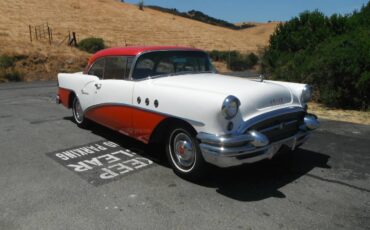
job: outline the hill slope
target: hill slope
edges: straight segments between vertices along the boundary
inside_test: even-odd
[[[270,35],[275,28],[277,23],[262,24],[249,29],[237,31],[215,26],[146,8],[142,12],[136,6],[111,0],[0,0],[0,53],[15,53],[19,54],[36,53],[49,57],[61,57],[65,55],[72,58],[82,56],[85,60],[88,55],[74,49],[67,48],[65,45],[57,46],[65,37],[69,31],[75,31],[79,39],[92,36],[101,37],[105,40],[108,46],[141,45],[181,45],[197,47],[207,50],[238,50],[242,52],[256,52],[267,44]],[[37,25],[47,22],[53,30],[54,44],[50,46],[44,43],[36,42],[31,43],[29,39],[29,30],[28,25]]]

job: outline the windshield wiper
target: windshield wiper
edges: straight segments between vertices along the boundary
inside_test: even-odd
[[[181,72],[170,73],[169,76],[185,75],[186,74],[197,74],[208,73],[212,73],[212,71],[179,71]]]
[[[212,73],[216,73],[213,71],[200,71],[196,72],[192,71],[181,71],[179,72],[172,73],[166,74],[155,75],[153,76],[149,76],[145,79],[152,79],[164,77],[176,76],[180,75],[191,74],[195,74]]]

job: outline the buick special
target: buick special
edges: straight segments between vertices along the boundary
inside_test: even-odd
[[[70,74],[62,73],[58,74],[58,87],[57,102],[71,109],[75,123],[81,127],[85,127],[92,121],[147,144],[154,143],[164,143],[167,157],[175,173],[186,178],[195,179],[203,175],[209,163],[221,167],[229,167],[273,158],[283,148],[293,151],[303,144],[308,138],[312,130],[319,127],[317,116],[307,113],[307,103],[311,97],[312,91],[309,85],[260,79],[249,79],[218,74],[213,66],[207,53],[199,49],[183,47],[150,46],[141,47],[110,48],[98,52],[91,57],[84,72]]]

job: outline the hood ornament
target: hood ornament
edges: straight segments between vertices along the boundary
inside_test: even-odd
[[[260,82],[263,82],[265,79],[264,75],[262,74],[260,74],[259,77]]]

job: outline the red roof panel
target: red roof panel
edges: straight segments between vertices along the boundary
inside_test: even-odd
[[[106,56],[118,56],[122,55],[123,56],[135,56],[143,52],[151,51],[168,50],[175,50],[196,51],[202,51],[199,49],[186,47],[172,46],[133,46],[131,47],[122,47],[105,49],[97,52],[89,59],[89,65],[99,58]]]

